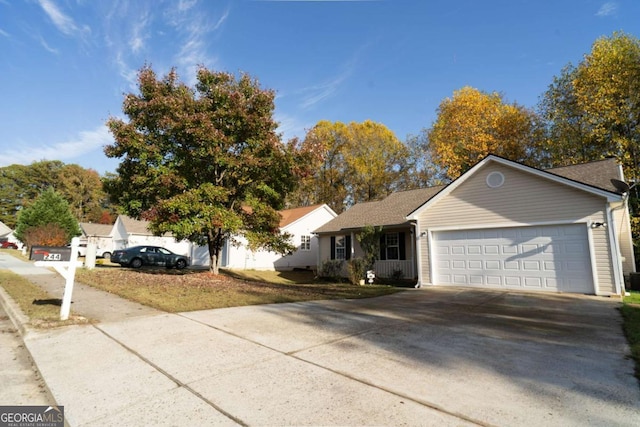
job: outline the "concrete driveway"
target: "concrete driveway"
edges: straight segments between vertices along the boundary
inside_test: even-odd
[[[528,294],[466,289],[426,288],[374,299],[283,304],[223,309],[177,314],[158,314],[29,334],[26,342],[58,403],[64,406],[70,425],[122,425],[174,424],[315,425],[581,425],[636,425],[640,415],[640,390],[620,327],[619,303],[606,298],[549,294]]]

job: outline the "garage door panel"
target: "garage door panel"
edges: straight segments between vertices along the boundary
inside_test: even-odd
[[[581,224],[534,227],[518,227],[502,229],[442,231],[434,233],[435,251],[437,255],[435,276],[436,284],[447,284],[547,290],[556,290],[570,292],[593,293],[594,289],[586,225]]]
[[[524,260],[522,263],[522,267],[523,271],[540,271],[541,269],[540,262],[538,261],[532,261]]]

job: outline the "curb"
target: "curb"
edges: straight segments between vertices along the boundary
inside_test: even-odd
[[[0,285],[0,303],[15,327],[23,338],[28,334],[30,330],[27,326],[29,323],[29,319],[22,311],[18,305],[8,293]]]

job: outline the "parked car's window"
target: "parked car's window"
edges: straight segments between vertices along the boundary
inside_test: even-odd
[[[158,252],[159,252],[165,255],[170,255],[171,253],[171,252],[164,248],[158,248]]]

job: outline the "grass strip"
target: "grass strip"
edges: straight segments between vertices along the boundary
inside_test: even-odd
[[[640,381],[640,292],[636,291],[630,291],[631,295],[624,298],[624,303],[620,310],[624,321],[623,326],[624,332],[631,350],[631,356],[635,363],[635,375]]]
[[[22,311],[30,320],[32,326],[43,328],[62,326],[70,324],[87,323],[86,319],[76,316],[72,314],[68,320],[64,321],[60,321],[60,306],[56,303],[56,299],[52,298],[49,294],[36,285],[19,275],[6,270],[0,270],[0,284],[11,297],[18,305]]]

